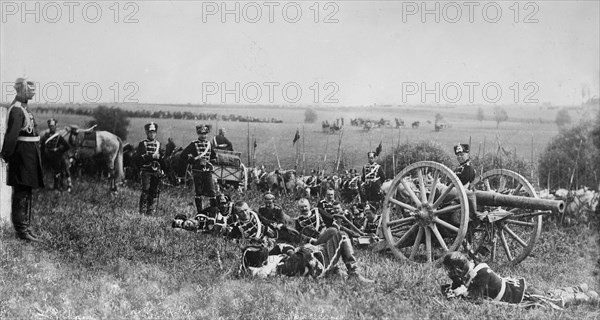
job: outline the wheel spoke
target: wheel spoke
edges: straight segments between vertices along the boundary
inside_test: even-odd
[[[434,204],[432,205],[433,209],[436,209],[445,199],[454,187],[454,186],[452,183],[451,185],[447,187],[437,200],[436,200]]]
[[[527,245],[515,232],[505,225],[501,228],[504,230],[520,244],[521,246],[526,247]]]
[[[410,211],[416,211],[418,210],[414,207],[408,204],[402,202],[393,198],[389,198],[389,201],[401,207]]]
[[[512,194],[514,195],[518,195],[518,194],[521,190],[523,186],[523,184],[519,183],[517,187],[513,190]]]
[[[500,230],[499,235],[500,233],[500,238],[506,254],[508,260],[511,261],[513,260],[513,256],[512,255],[509,247],[505,236],[503,230]]]
[[[437,216],[450,212],[461,209],[461,204],[455,204],[457,205],[453,205],[445,207],[439,210],[435,210],[434,213]]]
[[[504,175],[501,175],[499,179],[499,185],[497,191],[497,192],[501,192],[505,189],[506,185],[506,179]]]
[[[486,189],[486,191],[492,191],[492,189],[489,182],[489,179],[485,179],[484,181],[484,185]]]
[[[529,227],[536,227],[536,223],[523,221],[514,220],[510,219],[507,219],[503,221],[508,224],[512,224],[517,225]]]
[[[418,232],[414,243],[412,249],[411,253],[409,257],[409,260],[414,260],[414,257],[419,248],[420,244],[421,243],[424,231],[424,229],[423,227],[419,227],[419,231]]]
[[[454,232],[458,233],[459,229],[453,225],[445,221],[440,219],[437,217],[433,218],[434,222],[445,228]]]
[[[403,218],[395,220],[389,221],[387,225],[388,225],[388,227],[400,226],[416,221],[415,218],[416,217],[410,216],[412,217]]]
[[[439,178],[439,171],[436,170],[434,176],[434,178],[430,193],[429,198],[429,203],[433,203],[436,191],[437,185]]]
[[[420,167],[417,171],[418,175],[419,185],[420,194],[421,198],[421,203],[425,203],[427,202],[427,198],[426,194],[424,181],[423,174],[423,173]]]
[[[418,224],[415,224],[398,240],[395,245],[396,246],[403,244],[408,238],[419,226]]]
[[[422,205],[421,204],[421,203],[412,189],[413,188],[410,188],[405,180],[402,180],[401,182],[403,186],[410,196],[413,202],[418,206]]]
[[[429,228],[425,227],[426,247],[426,252],[427,260],[428,262],[432,262],[432,249],[431,236],[431,232]]]
[[[436,224],[431,224],[431,229],[433,232],[433,233],[442,247],[447,253],[448,249],[448,248],[443,238],[439,232],[437,228]]]

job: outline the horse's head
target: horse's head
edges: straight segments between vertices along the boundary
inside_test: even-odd
[[[168,157],[173,154],[174,150],[176,149],[176,145],[171,137],[168,138],[168,143],[166,144],[165,151],[165,157]]]

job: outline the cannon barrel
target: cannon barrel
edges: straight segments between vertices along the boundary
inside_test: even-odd
[[[565,203],[561,200],[552,200],[535,198],[512,195],[507,195],[495,192],[487,191],[474,191],[477,205],[492,206],[510,206],[508,207],[536,210],[551,210],[557,213],[562,213],[565,208]]]

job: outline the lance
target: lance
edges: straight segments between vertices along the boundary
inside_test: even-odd
[[[272,144],[273,142],[275,152],[278,165],[279,169],[281,170],[282,168],[280,162],[280,161],[277,150],[276,145],[274,141],[274,138],[272,138]]]
[[[339,171],[339,167],[341,159],[341,152],[340,154],[341,147],[344,131],[343,129],[342,129],[338,143],[338,148],[336,158],[337,156],[336,163],[336,172],[338,172]]]
[[[325,152],[323,160],[323,166],[325,163],[327,158],[328,146],[329,135],[327,135],[326,141],[326,145]],[[320,171],[324,168],[320,167],[319,170]]]

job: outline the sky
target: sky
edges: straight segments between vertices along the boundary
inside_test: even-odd
[[[342,106],[418,104],[531,104],[576,105],[600,93],[600,16],[599,1],[489,1],[485,2],[387,1],[264,1],[166,1],[125,2],[106,1],[70,2],[2,1],[0,32],[0,102],[12,101],[14,94],[12,84],[17,77],[25,76],[37,83],[36,102],[113,103],[124,102],[189,104],[257,104]]]

